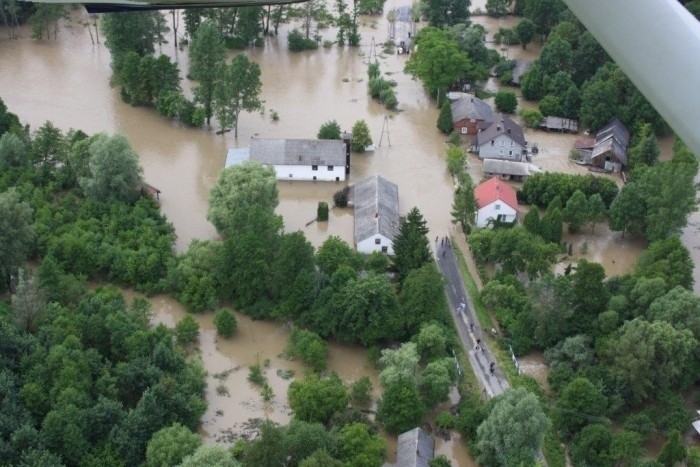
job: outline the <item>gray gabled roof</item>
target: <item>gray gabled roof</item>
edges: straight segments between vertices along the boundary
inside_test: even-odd
[[[596,141],[592,153],[591,158],[596,158],[610,152],[623,164],[627,164],[627,149],[629,142],[629,132],[624,124],[616,117],[613,117],[604,127],[600,129],[596,135]]]
[[[476,139],[478,146],[482,146],[493,139],[502,134],[506,134],[510,138],[524,148],[526,144],[523,131],[521,127],[507,116],[502,114],[497,114],[492,122],[484,129],[476,135]]]
[[[530,164],[526,162],[520,162],[492,159],[488,158],[484,160],[483,171],[487,174],[499,174],[515,176],[528,176],[530,172],[529,167]]]
[[[434,441],[432,437],[423,430],[419,428],[415,428],[398,436],[397,451],[397,467],[429,467],[429,461],[434,458]]]
[[[378,174],[367,178],[352,186],[352,196],[354,204],[354,211],[355,221],[354,226],[355,242],[358,243],[378,233],[393,241],[399,232],[399,211],[398,186]]]
[[[478,98],[473,96],[464,97],[452,102],[451,106],[453,121],[455,123],[464,119],[472,119],[489,121],[493,119],[493,112],[490,106],[485,102]]]
[[[345,144],[340,140],[318,140],[296,139],[273,139],[251,138],[250,147],[250,159],[268,165],[322,165],[345,166],[346,160],[346,153]]]

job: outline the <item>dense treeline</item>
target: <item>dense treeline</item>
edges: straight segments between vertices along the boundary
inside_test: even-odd
[[[548,207],[543,219],[533,205],[521,226],[506,230],[478,231],[469,236],[476,261],[497,263],[497,275],[484,286],[480,299],[493,310],[507,337],[507,342],[518,355],[535,350],[543,351],[550,370],[548,381],[555,394],[551,402],[543,395],[539,398],[550,405],[548,412],[557,434],[569,444],[572,460],[578,464],[609,466],[637,460],[645,454],[642,444],[657,430],[668,435],[674,430],[685,432],[691,417],[680,394],[700,378],[696,357],[700,351],[700,335],[694,315],[700,301],[693,293],[693,260],[677,235],[695,206],[694,178],[699,164],[685,146],[677,140],[672,161],[656,162],[658,147],[649,132],[644,132],[630,152],[637,161],[628,182],[617,195],[615,185],[597,184],[588,197],[584,192],[594,178],[544,174],[529,178],[519,195],[531,202]],[[547,237],[558,250],[564,220],[574,232],[586,223],[601,222],[608,215],[611,228],[642,236],[651,242],[631,274],[607,279],[602,265],[582,260],[568,266],[564,275],[556,276],[546,271],[553,260],[536,271],[532,270],[548,257],[534,246]],[[474,409],[463,406],[457,424],[464,433],[478,438],[477,429],[493,411],[493,404]],[[659,453],[659,461],[668,466],[687,457],[685,448],[675,436],[669,436],[668,446]],[[528,272],[529,282],[516,273]],[[558,239],[552,233],[558,225]],[[613,431],[612,424],[624,427]],[[691,453],[697,461],[700,452]]]
[[[36,318],[30,333],[13,325],[10,318],[19,323],[29,311],[28,305],[39,306],[40,293],[33,294],[29,300],[19,300],[20,293],[13,298],[12,315],[0,318],[2,372],[0,385],[4,403],[0,408],[4,422],[0,435],[3,461],[11,465],[137,465],[145,459],[147,444],[153,433],[174,423],[180,423],[190,430],[196,430],[206,406],[204,400],[204,371],[198,363],[186,360],[174,346],[172,333],[163,327],[150,328],[148,303],[139,299],[128,307],[119,291],[105,288],[86,295],[77,304],[64,306],[56,302],[46,305]],[[52,297],[61,292],[40,277],[22,285],[47,292]]]
[[[401,225],[393,265],[381,253],[364,258],[337,237],[330,237],[316,252],[300,232],[284,233],[282,219],[273,212],[279,199],[273,170],[253,163],[225,170],[212,193],[209,218],[222,235],[222,242],[196,242],[178,259],[172,253],[174,233],[151,198],[140,193],[143,183],[137,157],[124,137],[71,131],[65,134],[48,123],[31,133],[2,105],[0,145],[1,186],[0,197],[0,264],[4,275],[3,290],[10,292],[11,302],[0,306],[1,358],[8,360],[2,377],[4,431],[0,436],[3,458],[14,464],[34,465],[41,460],[56,465],[162,465],[210,465],[217,460],[264,466],[271,459],[291,459],[296,466],[309,456],[309,462],[381,465],[384,445],[375,425],[360,411],[370,404],[371,383],[364,377],[348,387],[336,376],[323,373],[327,351],[323,337],[374,346],[411,341],[398,351],[384,350],[380,361],[386,375],[394,373],[401,360],[390,356],[409,348],[410,377],[386,377],[378,420],[387,430],[400,431],[420,424],[425,412],[446,398],[457,374],[447,352],[455,344],[440,277],[428,247],[427,228],[420,212],[414,208]],[[224,299],[255,318],[279,318],[296,322],[288,352],[317,372],[291,384],[288,396],[295,419],[285,428],[262,423],[256,441],[238,443],[234,449],[203,447],[195,433],[204,409],[204,373],[198,363],[186,361],[177,346],[197,341],[199,326],[192,316],[184,317],[172,332],[161,326],[150,328],[148,302],[139,298],[128,306],[118,290],[108,287],[88,292],[86,280],[108,280],[148,292],[171,291],[194,310],[212,310]],[[235,317],[221,309],[216,318],[217,331],[225,338],[235,331]],[[40,262],[35,276],[25,271],[27,258]]]
[[[197,429],[206,406],[204,399],[204,373],[198,361],[187,361],[175,344],[173,333],[162,326],[150,327],[149,303],[141,298],[128,305],[119,291],[109,287],[89,292],[85,280],[108,280],[149,292],[164,287],[160,284],[174,258],[172,251],[174,234],[153,200],[140,194],[143,184],[137,157],[124,137],[99,134],[90,137],[77,130],[64,134],[48,122],[34,132],[20,126],[17,118],[0,103],[0,252],[1,292],[10,292],[10,302],[0,301],[0,391],[2,395],[0,441],[0,456],[7,465],[138,465],[146,459],[147,444],[154,433],[177,422],[190,434]],[[29,258],[40,261],[35,274],[27,271],[24,264]]]

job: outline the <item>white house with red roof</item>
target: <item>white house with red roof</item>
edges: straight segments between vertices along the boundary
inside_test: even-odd
[[[476,227],[486,227],[494,221],[503,222],[515,222],[518,210],[518,203],[515,190],[508,184],[497,177],[493,177],[477,186],[474,191],[474,194],[477,207],[476,218]]]

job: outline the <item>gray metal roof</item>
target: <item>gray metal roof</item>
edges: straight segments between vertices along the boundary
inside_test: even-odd
[[[493,120],[493,112],[490,106],[482,100],[474,96],[464,97],[455,101],[451,105],[453,124],[464,119],[471,119],[488,121]]]
[[[355,242],[358,243],[378,233],[393,241],[399,232],[399,209],[398,186],[386,179],[378,175],[373,175],[353,185],[352,194],[355,220],[354,224]]]
[[[434,458],[434,441],[432,437],[423,430],[419,428],[415,428],[398,436],[397,451],[397,467],[429,467],[429,461]]]
[[[521,127],[507,116],[502,114],[497,114],[494,119],[494,120],[488,127],[481,131],[476,136],[477,144],[481,146],[502,134],[507,134],[507,136],[524,148],[526,144],[523,131]]]
[[[528,176],[530,172],[529,167],[530,164],[525,162],[518,162],[486,158],[488,159],[484,159],[484,163],[483,167],[484,173],[491,174],[500,174],[516,176]]]
[[[551,116],[547,116],[542,119],[540,126],[548,129],[559,130],[566,130],[574,132],[578,132],[578,121],[573,119]]]
[[[228,149],[225,165],[225,167],[229,167],[234,165],[238,165],[250,160],[250,152],[248,146],[243,148],[232,148]]]
[[[251,138],[250,147],[250,159],[267,165],[322,165],[345,166],[346,158],[345,144],[340,140],[318,140],[296,139],[273,139]]]
[[[625,125],[615,116],[604,127],[600,129],[596,135],[596,141],[592,153],[591,158],[596,158],[610,152],[623,164],[627,164],[627,149],[629,142],[629,133]]]

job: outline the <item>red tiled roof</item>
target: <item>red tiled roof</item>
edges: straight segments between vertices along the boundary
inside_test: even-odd
[[[518,203],[516,193],[514,189],[511,186],[495,177],[477,186],[474,191],[474,194],[477,206],[480,209],[488,205],[494,201],[500,200],[507,204],[511,207],[516,210],[518,209]]]

